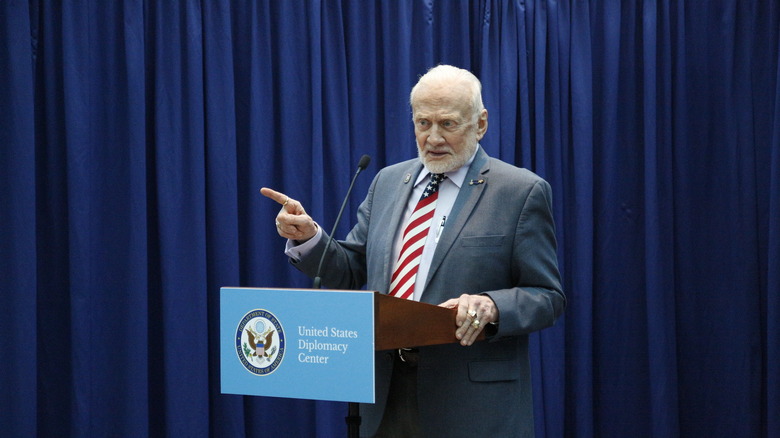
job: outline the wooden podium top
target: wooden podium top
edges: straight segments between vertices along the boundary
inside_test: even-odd
[[[382,350],[452,343],[460,342],[455,336],[456,327],[455,320],[457,309],[449,309],[431,304],[393,297],[375,292],[375,350]],[[478,340],[484,338],[484,331],[479,335]]]

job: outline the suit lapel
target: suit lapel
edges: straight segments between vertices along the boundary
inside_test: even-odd
[[[425,290],[423,296],[430,290],[431,281],[450,249],[457,239],[477,205],[480,198],[488,186],[489,158],[480,145],[476,156],[464,180],[449,216],[447,220],[447,224],[435,251],[427,277]],[[483,182],[473,184],[469,182],[479,180]]]

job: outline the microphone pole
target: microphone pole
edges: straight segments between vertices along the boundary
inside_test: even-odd
[[[367,155],[363,155],[359,161],[357,170],[352,179],[342,204],[335,221],[324,250],[320,259],[316,275],[314,279],[312,288],[317,289],[321,288],[321,273],[325,257],[330,246],[344,210],[352,190],[357,177],[361,171],[365,169],[370,162],[371,158]]]
[[[364,154],[360,160],[356,171],[352,179],[335,221],[324,250],[321,256],[315,278],[314,278],[312,288],[317,289],[321,288],[321,279],[320,275],[322,270],[324,260],[343,213],[357,177],[361,171],[365,169],[370,162],[370,156]],[[348,414],[345,418],[347,425],[347,436],[350,438],[359,438],[359,427],[361,423],[361,419],[359,413],[359,404],[354,402],[348,402]]]

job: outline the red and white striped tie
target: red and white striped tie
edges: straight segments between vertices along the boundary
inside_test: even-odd
[[[404,231],[401,251],[392,276],[390,291],[391,296],[407,299],[413,296],[415,282],[425,242],[434,216],[438,194],[439,183],[447,176],[443,174],[431,174],[431,179],[418,202]]]

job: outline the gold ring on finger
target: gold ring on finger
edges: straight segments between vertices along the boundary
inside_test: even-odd
[[[476,329],[479,329],[480,325],[480,321],[476,319],[472,322],[471,326]]]
[[[475,310],[471,310],[467,312],[467,313],[470,318],[475,319],[476,317],[476,312]]]
[[[287,197],[286,198],[283,204],[281,205],[285,206],[287,205],[290,199],[291,198]]]

